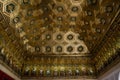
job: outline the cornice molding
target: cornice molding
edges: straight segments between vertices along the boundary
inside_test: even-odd
[[[118,25],[120,21],[119,22],[120,14],[120,7],[119,7],[117,12],[113,19],[111,20],[111,24],[110,25],[106,31],[106,34],[105,32],[104,36],[99,42],[96,46],[95,49],[90,53],[93,53],[93,57],[92,55],[93,59],[97,54],[96,55],[97,51],[99,51],[104,44],[105,42],[111,35],[114,31],[115,29],[119,27],[119,25]],[[116,27],[116,25],[117,25],[117,26]],[[112,31],[111,32],[111,30],[112,30]],[[99,46],[98,47],[98,45],[99,45]]]

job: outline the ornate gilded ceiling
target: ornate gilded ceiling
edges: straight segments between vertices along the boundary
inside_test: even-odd
[[[63,75],[64,77],[64,71],[69,74],[74,75],[81,72],[81,75],[95,76],[102,68],[104,64],[104,62],[108,62],[109,58],[113,55],[118,53],[115,52],[120,48],[119,39],[120,30],[119,26],[120,2],[119,0],[63,0],[0,0],[0,22],[1,46],[2,52],[4,52],[8,59],[12,59],[11,63],[15,62],[15,66],[20,68],[21,69],[21,73],[26,76],[32,74],[36,75],[40,74],[44,75],[44,73],[47,75],[52,75],[52,73],[55,73],[54,76]],[[111,50],[110,54],[106,54],[110,51],[108,50]],[[114,27],[115,23],[117,26]],[[109,48],[105,48],[108,47],[109,45]],[[37,73],[33,73],[36,72],[37,70]],[[115,47],[110,47],[113,46]]]

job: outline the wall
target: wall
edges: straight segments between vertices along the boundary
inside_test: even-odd
[[[14,80],[14,79],[7,75],[7,74],[0,70],[0,80]]]
[[[98,80],[116,80],[120,80],[120,79],[118,79],[118,78],[120,71],[120,61],[118,64],[108,71],[103,75],[98,78]]]
[[[2,65],[0,63],[0,71],[4,72],[5,73],[12,78],[16,80],[22,80],[18,77],[13,73],[6,68]]]

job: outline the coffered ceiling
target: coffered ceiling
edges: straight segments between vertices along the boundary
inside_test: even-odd
[[[103,65],[103,63],[107,61],[109,57],[110,57],[114,54],[113,53],[117,54],[116,51],[120,48],[119,39],[120,30],[119,26],[120,2],[119,0],[67,0],[0,0],[0,25],[1,42],[2,50],[7,57],[8,59],[12,59],[11,62],[13,64],[20,69],[23,76],[29,75],[32,74],[36,75],[39,74],[39,70],[41,71],[40,74],[43,75],[45,74],[41,72],[45,72],[46,75],[52,74],[51,71],[57,76],[57,71],[64,76],[64,70],[73,75],[74,71],[76,74],[80,71],[82,74],[95,76],[98,71],[99,73],[99,71]],[[117,45],[113,47],[106,49],[106,45],[110,45],[111,46],[112,41],[116,42],[112,45]],[[112,52],[108,58],[108,54],[103,51],[105,50],[109,50],[110,48]],[[114,23],[116,22],[116,26],[114,26],[115,24]],[[101,57],[104,56],[103,60]],[[113,35],[108,35],[110,34],[115,34]],[[105,53],[107,55],[102,55]],[[101,59],[101,61],[98,60]]]

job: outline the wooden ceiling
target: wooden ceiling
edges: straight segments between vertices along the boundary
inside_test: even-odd
[[[10,59],[10,64],[13,64],[18,70],[22,70],[21,73],[23,76],[30,75],[34,74],[34,76],[39,74],[54,75],[58,76],[56,71],[64,77],[64,71],[65,70],[67,74],[71,74],[72,76],[76,74],[80,71],[82,75],[92,76],[96,76],[96,75],[105,65],[110,60],[112,60],[114,55],[118,54],[120,46],[120,24],[119,26],[120,20],[120,1],[118,0],[62,0],[8,0],[0,0],[0,27],[1,33],[0,31],[1,38],[0,36],[1,44],[0,42],[1,48],[1,53],[5,53],[4,54],[9,61]],[[39,69],[46,73],[38,73]],[[55,71],[56,75],[51,73]]]

